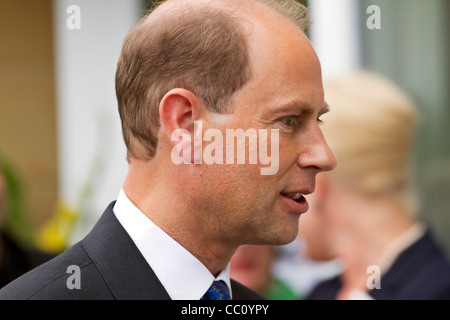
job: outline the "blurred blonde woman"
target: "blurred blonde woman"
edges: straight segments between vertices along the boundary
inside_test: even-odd
[[[340,276],[320,283],[310,294],[309,299],[450,299],[450,265],[427,226],[416,218],[420,204],[411,187],[411,163],[415,132],[419,117],[411,100],[393,83],[381,76],[367,71],[359,71],[325,83],[325,99],[333,111],[322,117],[325,123],[323,127],[324,134],[338,161],[335,171],[317,176],[316,190],[310,198],[311,210],[300,218],[300,236],[306,245],[306,254],[309,258],[322,261],[337,258],[343,262],[344,270]]]

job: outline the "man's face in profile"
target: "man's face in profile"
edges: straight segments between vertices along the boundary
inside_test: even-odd
[[[247,243],[260,244],[284,244],[293,240],[297,235],[298,217],[308,210],[308,205],[304,195],[313,192],[315,185],[315,177],[318,172],[333,169],[336,163],[334,156],[328,147],[319,128],[320,116],[328,110],[324,101],[320,65],[315,53],[306,37],[292,25],[270,24],[271,29],[266,29],[267,24],[256,22],[254,27],[259,29],[251,34],[249,41],[250,57],[253,77],[242,89],[235,94],[233,113],[220,121],[215,121],[213,116],[207,123],[207,127],[216,128],[224,132],[228,129],[246,129],[267,130],[270,141],[274,139],[273,131],[277,129],[279,142],[278,150],[279,166],[277,172],[271,175],[262,175],[260,170],[264,165],[240,164],[215,165],[205,166],[203,180],[208,201],[203,209],[208,210],[217,217],[223,228],[228,228],[229,241],[242,240]]]

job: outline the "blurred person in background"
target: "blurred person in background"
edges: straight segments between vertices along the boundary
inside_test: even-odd
[[[318,177],[315,192],[310,198],[311,211],[300,219],[299,234],[306,244],[306,256],[317,261],[326,261],[338,257],[343,263],[344,271],[338,276],[319,284],[307,298],[312,300],[323,299],[450,299],[450,264],[427,226],[417,218],[419,206],[418,196],[414,194],[412,186],[412,153],[415,131],[419,116],[409,98],[391,82],[379,75],[366,71],[359,71],[325,83],[325,99],[334,111],[322,119],[326,124],[323,128],[325,136],[338,161],[336,170]]]
[[[3,161],[1,161],[0,166],[0,288],[4,286],[27,271],[31,269],[31,265],[29,259],[24,251],[8,233],[5,229],[5,224],[7,209],[7,202],[6,204],[8,190],[7,185],[7,181],[14,183],[11,179],[7,179],[6,173],[4,169]]]
[[[241,245],[235,252],[230,261],[230,276],[237,281],[259,293],[266,298],[270,300],[297,300],[300,298],[289,285],[280,279],[273,276],[272,268],[276,258],[277,248],[273,246],[265,245]]]
[[[0,158],[0,288],[1,288],[26,272],[52,258],[54,255],[45,253],[34,248],[32,244],[26,244],[19,241],[18,231],[15,230],[16,225],[20,226],[23,232],[27,232],[26,223],[23,219],[22,213],[19,209],[23,207],[23,200],[21,196],[20,184],[19,179],[9,164],[2,158]]]

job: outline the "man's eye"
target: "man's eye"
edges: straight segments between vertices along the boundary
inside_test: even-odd
[[[286,117],[281,120],[283,124],[285,124],[287,126],[293,126],[295,123],[295,121],[293,117]]]

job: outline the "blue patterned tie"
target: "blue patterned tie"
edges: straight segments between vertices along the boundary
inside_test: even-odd
[[[214,281],[208,290],[201,299],[202,300],[231,300],[229,290],[226,284],[222,281]]]

